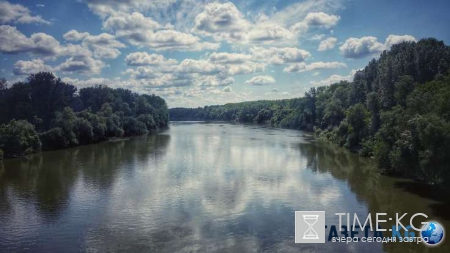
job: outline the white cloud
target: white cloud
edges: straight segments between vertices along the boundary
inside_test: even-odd
[[[368,37],[356,38],[350,38],[345,41],[344,44],[340,46],[340,52],[347,58],[360,58],[372,55],[381,53],[384,49],[384,45],[377,41],[377,37],[369,36]]]
[[[143,44],[157,51],[163,50],[176,51],[192,51],[213,50],[217,50],[221,44],[216,43],[204,42],[200,42],[199,38],[191,34],[179,32],[174,30],[159,30],[161,31],[147,33]]]
[[[260,63],[248,62],[247,63],[239,64],[227,65],[226,67],[225,74],[233,76],[238,75],[248,74],[260,72],[263,72],[265,68],[265,64]]]
[[[291,65],[285,68],[284,67],[284,72],[303,72],[316,70],[325,69],[326,69],[344,68],[348,66],[344,63],[338,62],[314,62],[312,63],[307,65],[304,63],[300,63]]]
[[[311,12],[306,15],[306,17],[300,22],[298,22],[293,25],[292,25],[290,29],[297,34],[301,35],[302,34],[306,33],[309,29],[314,28],[324,28],[328,29],[336,25],[337,25],[337,23],[340,19],[340,17],[335,15],[330,15],[323,12]]]
[[[201,86],[225,86],[232,85],[235,81],[236,80],[232,77],[229,77],[223,78],[216,76],[201,76],[197,81],[200,87]]]
[[[89,32],[85,32],[81,33],[76,30],[70,30],[70,31],[64,34],[63,37],[65,40],[70,41],[79,41],[84,39],[91,34],[87,33]]]
[[[231,87],[229,86],[226,87],[221,90],[224,92],[232,92],[233,91]]]
[[[330,15],[323,12],[310,12],[312,13],[308,13],[303,22],[310,27],[321,27],[329,29],[330,28],[336,25],[337,23],[340,19],[340,17],[336,15]]]
[[[117,48],[123,48],[126,46],[117,40],[115,36],[107,33],[103,33],[98,35],[90,35],[86,36],[83,40],[82,45],[88,47],[92,49],[95,57],[100,58],[105,58],[114,59],[118,57],[121,53]]]
[[[156,69],[152,67],[147,67],[141,66],[135,69],[128,69],[122,73],[128,75],[129,75],[135,79],[151,79],[156,78],[162,76],[162,74]]]
[[[213,64],[209,61],[201,60],[186,59],[182,61],[178,67],[178,72],[183,73],[197,73],[205,75],[212,75],[217,74],[223,71],[224,67],[219,65]]]
[[[416,38],[410,35],[390,35],[386,38],[385,45],[386,49],[389,49],[392,45],[397,44],[404,42],[415,42],[417,41]]]
[[[13,54],[22,53],[31,53],[39,55],[46,57],[50,57],[58,55],[62,50],[60,43],[53,37],[44,33],[37,33],[33,34],[28,38],[14,27],[7,25],[0,25],[0,52]]]
[[[292,47],[277,48],[277,47],[266,48],[258,47],[253,47],[249,50],[253,55],[255,61],[269,62],[269,63],[277,65],[281,64],[290,63],[294,63],[303,62],[307,58],[311,57],[311,54],[307,51],[300,49]]]
[[[30,10],[27,8],[19,4],[12,4],[6,1],[0,1],[0,24],[11,23],[33,23],[50,24],[49,22],[45,20],[40,16],[34,16],[30,15]]]
[[[31,39],[34,43],[33,49],[33,53],[45,56],[54,56],[58,54],[60,52],[61,48],[59,41],[57,40],[53,37],[44,33],[36,33],[31,35]]]
[[[39,72],[47,72],[52,71],[52,67],[44,64],[44,61],[40,59],[35,59],[31,61],[24,61],[20,60],[15,63],[14,66],[13,73],[16,75],[28,75],[33,74]]]
[[[264,22],[265,23],[255,25],[248,33],[248,39],[250,43],[258,43],[269,44],[273,43],[292,44],[296,37],[294,33],[287,29],[279,25],[274,23]]]
[[[146,11],[154,9],[164,9],[170,6],[176,2],[176,0],[154,0],[150,1],[146,0],[83,0],[93,12],[104,18],[105,17],[122,12],[141,11]]]
[[[343,8],[343,0],[306,0],[293,3],[287,6],[283,9],[275,13],[271,19],[284,24],[291,25],[295,23],[300,19],[304,19],[308,13],[315,12],[319,12],[332,13],[338,10]]]
[[[64,46],[61,46],[60,42],[53,37],[44,33],[37,33],[33,34],[28,38],[14,27],[6,25],[2,25],[0,28],[0,52],[12,54],[26,53],[30,53],[41,56],[45,58],[51,58],[65,56],[71,56],[78,55],[91,56],[90,50],[80,45],[68,44]]]
[[[332,37],[328,37],[328,38],[320,42],[318,49],[318,51],[326,51],[334,48],[337,42],[337,38]]]
[[[145,46],[157,51],[169,50],[170,51],[191,51],[214,50],[218,49],[221,44],[208,42],[201,42],[199,37],[197,37],[191,34],[173,30],[171,25],[166,26],[162,26],[151,18],[143,16],[142,13],[134,12],[130,14],[122,13],[117,13],[107,19],[103,24],[104,28],[114,33],[117,37],[122,38],[127,40],[127,42],[135,46],[141,47]]]
[[[89,56],[86,56],[80,55],[78,56],[73,56],[68,59],[55,68],[55,70],[60,71],[67,73],[77,73],[89,75],[94,74],[99,74],[101,70],[105,65],[101,60],[97,60]]]
[[[119,36],[123,36],[130,35],[130,32],[135,32],[141,30],[153,30],[161,28],[160,24],[149,17],[146,17],[142,14],[138,12],[134,12],[130,14],[126,13],[119,13],[115,15],[109,17],[103,22],[103,26],[105,29],[112,30],[117,32]]]
[[[323,80],[317,81],[311,81],[310,84],[316,86],[323,86],[330,85],[335,83],[339,83],[341,81],[352,81],[357,70],[352,70],[347,76],[337,75],[335,74]]]
[[[194,22],[194,27],[192,31],[202,35],[213,36],[217,40],[242,41],[246,31],[251,24],[244,18],[242,14],[233,3],[229,2],[225,3],[220,3],[216,2],[206,5],[204,11],[197,15]]]
[[[319,41],[323,40],[326,36],[325,34],[316,34],[309,38],[309,40],[315,41]]]
[[[28,38],[14,27],[7,25],[0,25],[0,51],[3,53],[12,53],[12,54],[16,53],[29,52],[33,50],[34,46],[34,41]]]
[[[262,18],[253,23],[245,19],[244,15],[238,10],[234,4],[230,2],[224,3],[218,3],[217,2],[206,5],[205,10],[196,16],[194,23],[194,27],[191,31],[202,35],[209,36],[219,41],[224,40],[230,43],[249,44],[270,44],[274,43],[279,44],[291,44],[295,43],[296,35],[291,31],[285,28],[282,24],[270,21],[267,17]]]
[[[130,54],[126,56],[125,61],[128,66],[151,66],[170,65],[177,64],[177,61],[174,59],[166,59],[163,55],[155,54],[149,54],[146,52],[136,52]]]
[[[103,33],[98,35],[91,35],[87,32],[83,32],[81,33],[75,30],[72,30],[63,35],[65,40],[72,41],[82,41],[82,44],[84,47],[92,49],[95,57],[100,58],[105,58],[114,59],[118,57],[121,53],[118,48],[123,48],[127,46],[117,40],[115,36],[107,33]]]
[[[256,76],[250,79],[245,82],[247,84],[260,86],[261,85],[267,85],[275,83],[275,79],[271,76]]]
[[[209,55],[209,61],[216,63],[225,64],[236,64],[243,63],[248,61],[253,57],[250,55],[234,53],[218,52],[220,53],[213,52],[213,53]]]
[[[130,14],[126,13],[120,13],[110,17],[104,21],[103,26],[107,30],[115,32],[116,36],[127,39],[130,43],[134,45],[138,45],[146,41],[146,34],[160,28],[162,26],[151,18],[143,16],[142,13],[134,12]]]

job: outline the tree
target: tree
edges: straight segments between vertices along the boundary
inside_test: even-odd
[[[125,117],[123,121],[124,122],[123,124],[124,132],[125,136],[129,136],[146,134],[148,132],[146,126],[143,122],[139,121],[134,118],[130,117]]]
[[[348,138],[347,145],[350,148],[352,148],[359,145],[363,138],[366,137],[367,131],[366,125],[368,125],[369,117],[369,113],[363,104],[359,103],[349,108],[347,112],[347,120],[349,124],[349,130],[350,134]]]
[[[5,155],[9,156],[14,155],[21,155],[30,153],[41,150],[41,143],[39,137],[34,128],[34,126],[25,120],[11,120],[8,124],[0,126],[0,148],[4,151]]]
[[[42,120],[42,125],[43,129],[48,129],[54,116],[54,112],[59,111],[70,105],[76,91],[75,86],[66,84],[67,83],[62,82],[60,78],[56,78],[52,73],[44,72],[39,72],[39,73],[30,75],[28,78],[28,84],[30,87],[30,91],[31,105],[33,109],[33,114]]]

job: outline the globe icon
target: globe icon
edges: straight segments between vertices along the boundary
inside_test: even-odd
[[[442,226],[439,223],[435,222],[430,222],[422,227],[421,236],[426,243],[430,245],[434,245],[438,244],[443,240],[444,234],[444,230]]]

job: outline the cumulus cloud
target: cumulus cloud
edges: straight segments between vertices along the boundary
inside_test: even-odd
[[[197,51],[205,49],[216,49],[219,45],[215,43],[201,43],[199,38],[190,34],[173,30],[171,26],[162,26],[151,18],[143,16],[142,13],[134,12],[130,14],[124,13],[116,14],[108,18],[103,24],[104,28],[115,33],[118,37],[126,39],[131,44],[137,46],[147,46],[157,50],[170,50],[193,51]]]
[[[38,33],[32,34],[29,38],[19,31],[14,27],[7,25],[0,25],[0,52],[5,53],[13,54],[22,53],[31,53],[47,57],[55,56],[61,52],[61,48],[60,43],[56,39],[51,36],[44,33]]]
[[[291,65],[285,68],[284,67],[284,72],[303,72],[316,70],[325,69],[326,69],[344,68],[348,66],[344,63],[338,62],[315,62],[310,64],[300,63]]]
[[[271,76],[256,76],[250,79],[245,82],[247,84],[260,86],[261,85],[267,85],[275,83],[275,79]]]
[[[214,2],[206,5],[204,11],[197,15],[194,22],[194,28],[191,30],[197,33],[209,36],[213,36],[216,40],[241,41],[245,35],[245,32],[251,24],[246,20],[245,20],[242,14],[232,2],[222,3]]]
[[[109,58],[114,59],[118,57],[121,53],[117,48],[123,48],[126,46],[117,40],[116,40],[115,36],[107,33],[103,33],[95,36],[93,35],[89,35],[83,39],[82,45],[83,45],[92,49],[95,57],[102,58]]]
[[[265,70],[265,64],[252,62],[246,62],[248,63],[230,65],[226,66],[225,70],[225,74],[228,75],[234,76],[235,75],[241,75],[262,72]]]
[[[415,42],[417,41],[416,38],[410,35],[390,35],[386,38],[385,45],[386,49],[389,49],[392,45],[397,44],[404,42]]]
[[[186,59],[182,61],[178,67],[178,72],[185,73],[197,73],[205,75],[212,75],[220,73],[223,69],[223,66],[218,65],[210,63],[209,61],[201,60]]]
[[[89,75],[94,74],[99,74],[103,67],[105,67],[105,64],[100,60],[95,59],[89,56],[86,56],[81,55],[77,56],[73,56],[68,59],[55,68],[56,71],[61,71],[67,73],[77,73]]]
[[[335,83],[339,83],[341,81],[352,81],[357,71],[358,70],[352,70],[349,74],[349,75],[344,76],[335,74],[323,80],[317,81],[311,81],[310,84],[316,86],[323,86],[330,85]]]
[[[138,12],[134,12],[130,14],[126,13],[118,13],[114,15],[109,17],[103,22],[103,26],[105,29],[117,31],[119,36],[124,36],[131,35],[135,32],[145,30],[153,30],[158,29],[162,26],[160,24],[149,17],[146,17],[142,14]]]
[[[199,86],[225,86],[233,84],[235,81],[236,80],[232,77],[227,77],[223,78],[219,76],[203,76],[198,79]]]
[[[128,66],[153,66],[170,65],[177,64],[177,61],[174,59],[166,59],[163,55],[155,54],[149,54],[146,52],[136,52],[130,54],[126,56],[125,61]]]
[[[381,53],[384,49],[384,45],[378,41],[376,37],[370,36],[359,38],[350,38],[345,41],[339,48],[344,57],[349,58],[361,58],[372,55]]]
[[[64,34],[63,37],[65,40],[70,41],[79,41],[84,39],[88,36],[91,35],[87,32],[83,32],[81,33],[76,30],[70,30],[70,31]]]
[[[145,46],[157,51],[169,50],[170,51],[189,51],[216,50],[220,46],[218,43],[202,42],[200,38],[191,34],[178,31],[172,29],[172,26],[162,26],[151,18],[143,16],[142,13],[134,12],[130,14],[124,13],[117,13],[107,19],[103,24],[104,28],[114,33],[117,37],[122,38],[132,45],[141,47]]]
[[[224,92],[232,92],[233,91],[231,87],[229,86],[226,87],[221,90]]]
[[[95,57],[100,58],[105,58],[114,59],[118,57],[121,53],[118,48],[123,48],[126,46],[117,40],[115,36],[107,33],[103,33],[98,35],[92,35],[87,32],[79,32],[75,30],[72,30],[63,35],[65,40],[72,41],[82,41],[82,46],[92,49]]]
[[[153,1],[145,0],[81,0],[86,3],[91,10],[95,13],[104,18],[108,16],[123,12],[142,11],[148,11],[154,9],[158,9],[160,10],[165,9],[174,4],[177,0],[151,0]]]
[[[200,42],[199,38],[191,34],[180,32],[173,30],[161,30],[156,32],[149,32],[144,39],[143,44],[157,51],[164,50],[168,50],[172,51],[176,50],[181,51],[192,51],[213,50],[217,50],[221,46],[217,43],[204,42]]]
[[[103,22],[103,27],[107,30],[115,32],[116,36],[127,39],[131,43],[136,45],[141,43],[146,40],[145,35],[149,32],[161,28],[160,24],[153,20],[152,18],[143,16],[140,12],[134,12],[130,14],[126,13],[119,13],[112,16],[107,19]]]
[[[285,28],[282,24],[271,21],[265,18],[253,23],[245,19],[244,15],[238,10],[232,2],[222,3],[215,2],[206,5],[204,11],[197,15],[194,22],[194,27],[191,31],[195,33],[211,37],[219,41],[224,40],[230,43],[249,44],[290,44],[294,43],[296,35],[290,30]]]
[[[272,64],[277,65],[288,63],[294,63],[303,62],[307,58],[311,57],[311,54],[307,51],[293,47],[286,47],[282,48],[274,47],[268,48],[256,47],[252,47],[250,50],[253,56],[254,60],[268,62]]]
[[[12,4],[6,1],[0,1],[0,24],[11,23],[34,23],[49,24],[51,23],[45,20],[40,16],[34,16],[30,15],[30,10],[27,8],[19,4]]]
[[[213,53],[209,55],[209,61],[216,63],[225,64],[236,64],[243,63],[249,61],[252,57],[251,55],[232,53],[221,52],[219,53],[213,52]]]
[[[9,53],[13,54],[16,53],[29,52],[33,50],[34,46],[34,41],[28,38],[14,27],[7,25],[0,25],[0,51],[3,53]]]
[[[35,59],[31,61],[24,61],[20,60],[15,63],[14,66],[13,73],[16,75],[28,75],[33,74],[39,72],[45,72],[52,71],[52,67],[44,64],[44,61],[40,59]]]
[[[320,42],[318,49],[318,51],[325,51],[333,49],[335,47],[337,40],[337,38],[332,37],[328,37],[328,38]]]
[[[308,13],[304,20],[305,23],[310,27],[322,27],[327,28],[327,29],[332,27],[335,26],[340,19],[340,17],[335,15],[330,15],[323,12],[310,12],[312,13]]]
[[[306,17],[300,22],[298,22],[293,25],[292,25],[290,29],[294,32],[298,34],[302,34],[308,31],[309,29],[314,28],[324,28],[328,29],[336,25],[340,19],[340,17],[336,15],[330,15],[323,12],[311,12],[306,15]]]
[[[253,27],[248,33],[248,39],[250,43],[265,43],[263,44],[279,43],[288,44],[293,42],[296,37],[294,33],[287,29],[275,23],[263,22],[262,24],[258,24]]]

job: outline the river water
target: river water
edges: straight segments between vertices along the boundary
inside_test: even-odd
[[[309,134],[300,131],[268,128],[249,125],[221,123],[173,122],[168,130],[159,134],[114,141],[33,155],[27,158],[7,160],[0,164],[0,252],[450,252],[449,239],[433,249],[417,243],[356,243],[294,244],[294,211],[326,211],[327,236],[332,225],[338,225],[337,213],[355,213],[363,219],[370,213],[383,212],[394,218],[396,213],[408,213],[406,222],[413,213],[421,212],[450,229],[450,209],[446,198],[428,186],[380,175],[371,159],[360,157],[341,148],[315,140]],[[388,229],[394,224],[389,221],[381,226]]]

